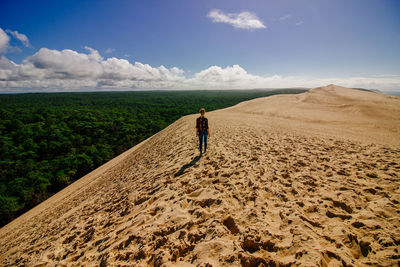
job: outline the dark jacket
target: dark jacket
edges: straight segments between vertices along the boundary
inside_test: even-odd
[[[196,129],[198,129],[200,131],[207,131],[208,129],[208,119],[204,117],[201,117],[201,116],[197,118],[196,123]]]

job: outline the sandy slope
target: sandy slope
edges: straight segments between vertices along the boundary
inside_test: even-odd
[[[59,266],[85,265],[116,266],[215,266],[302,265],[306,266],[375,265],[389,266],[397,265],[400,259],[400,98],[329,85],[298,95],[280,95],[248,101],[231,108],[208,113],[212,133],[207,154],[200,158],[196,149],[197,141],[194,135],[194,121],[197,115],[183,117],[162,131],[86,176],[0,230],[0,265]]]

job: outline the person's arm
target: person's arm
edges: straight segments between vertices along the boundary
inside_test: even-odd
[[[206,119],[206,126],[208,137],[210,137],[210,133],[208,125],[208,119]]]
[[[196,122],[196,136],[200,135],[199,134],[199,119],[197,119]]]

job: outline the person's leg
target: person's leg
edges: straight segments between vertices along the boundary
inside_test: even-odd
[[[202,132],[199,132],[199,148],[201,154],[202,152],[202,148],[203,136]]]
[[[204,152],[206,152],[207,148],[207,138],[208,134],[207,131],[204,135]]]

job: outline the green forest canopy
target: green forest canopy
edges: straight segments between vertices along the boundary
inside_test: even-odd
[[[0,95],[0,227],[99,166],[159,131],[184,115],[196,113],[202,106],[208,111],[228,107],[249,99],[277,94],[305,92],[307,89],[281,89],[277,90],[209,90],[187,91],[159,91],[68,93],[37,93]]]

